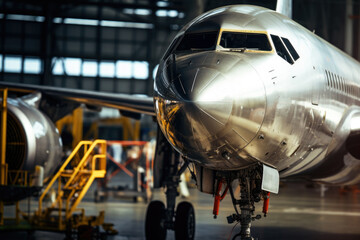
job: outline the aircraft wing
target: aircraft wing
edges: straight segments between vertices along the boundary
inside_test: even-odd
[[[0,82],[0,88],[7,88],[11,91],[18,92],[41,92],[42,109],[47,108],[51,113],[51,108],[56,106],[59,108],[63,105],[63,111],[65,107],[64,103],[71,104],[73,105],[83,103],[88,106],[109,107],[119,109],[121,112],[139,114],[146,114],[155,116],[154,106],[152,97],[145,97],[133,95],[111,93],[83,90],[64,88],[45,86],[34,85],[14,83],[4,82]],[[60,117],[48,115],[54,120],[58,119]],[[58,113],[61,109],[58,109]]]

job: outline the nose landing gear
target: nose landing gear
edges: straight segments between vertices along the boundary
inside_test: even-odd
[[[255,207],[255,203],[260,201],[262,198],[264,201],[263,211],[265,218],[268,211],[269,199],[269,192],[262,190],[261,185],[262,184],[261,171],[257,168],[253,169],[247,169],[240,172],[236,179],[238,179],[240,187],[240,199],[235,198],[233,189],[229,187],[230,193],[234,207],[236,213],[227,217],[227,220],[229,224],[236,222],[240,223],[241,228],[239,233],[235,235],[232,239],[235,240],[256,240],[251,235],[251,222],[257,220],[261,219],[262,216],[259,214],[254,217]],[[227,179],[235,179],[230,177]],[[238,207],[240,210],[239,212]]]
[[[180,181],[180,175],[187,167],[187,162],[178,170],[179,162],[179,154],[173,151],[169,159],[169,160],[164,167],[163,176],[164,179],[163,184],[166,189],[166,208],[163,202],[159,201],[152,201],[149,205],[147,211],[145,225],[145,235],[147,240],[166,240],[167,230],[175,230],[175,240],[193,240],[195,235],[195,213],[192,204],[188,202],[183,202],[179,203],[175,212],[176,198],[179,194],[177,189]]]

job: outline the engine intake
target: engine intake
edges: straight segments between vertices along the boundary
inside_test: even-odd
[[[35,94],[33,95],[29,95],[24,98],[8,98],[7,103],[8,108],[7,123],[7,132],[6,161],[9,170],[27,170],[33,173],[36,165],[43,166],[44,168],[44,177],[50,176],[54,171],[56,167],[60,164],[62,155],[62,144],[60,136],[54,124],[44,113],[37,109],[35,101],[39,96]]]

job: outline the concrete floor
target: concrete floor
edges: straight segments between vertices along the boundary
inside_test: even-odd
[[[253,236],[262,240],[272,239],[283,240],[304,240],[337,240],[341,239],[354,240],[360,240],[360,193],[354,193],[340,194],[338,188],[331,188],[326,191],[325,197],[321,198],[319,187],[311,188],[306,188],[304,183],[288,183],[280,189],[279,195],[271,195],[269,213],[267,217],[253,222],[252,232]],[[114,223],[115,227],[120,233],[114,236],[107,236],[111,240],[135,240],[144,239],[144,222],[147,204],[141,201],[135,204],[131,199],[116,199],[110,198],[107,202],[99,203],[93,203],[93,189],[85,198],[80,207],[85,208],[87,215],[97,215],[100,210],[106,210],[106,222]],[[234,224],[227,224],[226,217],[234,212],[229,195],[220,203],[220,213],[217,219],[213,219],[212,212],[213,199],[211,195],[201,193],[194,189],[190,189],[191,196],[187,201],[194,203],[196,218],[196,239],[219,240],[231,239],[231,234]],[[25,232],[0,232],[0,239],[24,239],[45,240],[49,239],[56,240],[64,238],[64,234],[36,231],[29,235]],[[164,194],[157,190],[154,194],[154,199],[164,200]],[[174,239],[174,232],[168,231],[168,240]],[[233,231],[232,236],[238,233],[240,227],[236,226]],[[262,204],[257,204],[257,212],[262,211]],[[33,208],[36,209],[36,202],[32,202]]]

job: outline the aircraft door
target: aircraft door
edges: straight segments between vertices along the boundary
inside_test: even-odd
[[[320,98],[321,80],[321,73],[320,68],[317,67],[317,64],[319,61],[313,53],[317,51],[315,51],[312,46],[317,46],[317,44],[315,43],[310,44],[313,40],[306,37],[306,36],[297,31],[294,31],[294,33],[297,37],[298,45],[299,49],[303,49],[303,51],[301,51],[300,57],[300,61],[306,59],[306,61],[301,64],[301,69],[305,66],[309,71],[305,71],[309,73],[309,75],[303,77],[307,77],[310,81],[311,89],[311,96],[308,96],[311,100],[312,105],[318,105],[319,103]],[[300,68],[298,70],[301,72]]]

